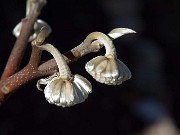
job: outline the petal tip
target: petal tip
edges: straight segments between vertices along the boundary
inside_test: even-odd
[[[108,33],[109,36],[114,39],[121,37],[123,35],[133,33],[137,33],[133,30],[128,28],[116,28],[114,29]]]

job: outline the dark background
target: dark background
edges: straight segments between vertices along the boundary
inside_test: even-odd
[[[63,108],[50,105],[45,99],[43,93],[37,90],[36,85],[36,80],[25,86],[11,96],[8,100],[0,109],[0,135],[11,135],[16,134],[37,135],[41,134],[45,135],[74,134],[92,134],[127,135],[139,132],[149,125],[164,117],[170,117],[179,129],[180,125],[180,111],[179,107],[180,99],[180,93],[179,89],[180,83],[180,54],[180,49],[179,45],[180,41],[180,7],[179,0],[136,0],[93,0],[89,1],[77,0],[71,0],[61,1],[55,0],[51,1],[49,0],[47,5],[43,8],[42,13],[39,18],[45,20],[51,26],[53,31],[46,41],[54,45],[63,53],[80,44],[89,33],[96,31],[107,33],[112,29],[118,27],[126,27],[135,30],[137,34],[126,35],[114,41],[117,49],[118,58],[126,64],[132,72],[132,78],[121,85],[117,86],[108,86],[97,82],[89,75],[85,71],[84,66],[87,61],[96,56],[104,53],[104,49],[97,53],[93,53],[86,56],[74,63],[69,65],[73,73],[81,74],[89,80],[93,86],[93,93],[89,95],[88,99],[84,102],[69,108]],[[15,37],[12,35],[12,31],[16,24],[24,17],[26,1],[16,0],[11,0],[7,1],[3,0],[0,5],[0,47],[0,73],[2,73],[10,52],[15,41]],[[29,44],[21,67],[25,66],[28,62],[31,51],[31,47]],[[44,60],[52,57],[46,54],[42,56]]]

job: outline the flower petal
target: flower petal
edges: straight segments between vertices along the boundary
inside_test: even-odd
[[[38,80],[36,86],[38,89],[38,90],[43,91],[40,86],[41,84],[45,85],[49,83],[51,81],[52,81],[53,78],[58,76],[57,73],[54,73],[54,74],[44,79],[42,79]]]
[[[48,82],[47,83],[47,79],[40,79],[39,81],[38,79],[36,86],[38,90],[43,91],[42,87],[41,89],[41,84],[42,84],[46,85]]]
[[[21,34],[20,33],[22,25],[22,22],[21,22],[17,24],[13,30],[13,32],[12,32],[15,37],[17,37]]]
[[[51,81],[49,81],[44,90],[45,97],[48,102],[52,104],[54,103],[54,100],[52,96],[53,91],[55,88],[58,82],[59,83],[60,82],[58,77],[54,77]]]
[[[36,38],[38,34],[38,32],[39,32],[41,28],[45,26],[47,29],[47,37],[52,31],[52,30],[50,26],[44,21],[40,19],[37,19],[37,20],[34,25],[34,33],[30,36],[28,41],[30,42]],[[12,34],[13,32],[13,34],[16,38],[19,37],[22,26],[22,22],[21,22],[17,24],[13,30]]]
[[[108,63],[108,60],[106,59],[102,61],[95,67],[96,73],[97,74],[103,72],[105,70]]]
[[[131,33],[137,33],[133,30],[128,28],[118,28],[114,29],[107,34],[113,39],[116,39],[122,36],[123,35]]]
[[[98,56],[96,57],[91,60],[86,64],[85,68],[87,71],[88,72],[92,72],[99,63],[106,59],[106,57],[104,56]]]
[[[93,92],[92,91],[92,85],[91,84],[87,79],[80,75],[76,74],[75,76],[74,74],[74,81],[79,84],[89,93]]]
[[[73,104],[74,99],[73,90],[74,90],[72,85],[71,82],[67,81],[66,80],[62,87],[61,91],[60,100],[60,104],[59,105],[63,107],[66,107],[74,105]]]
[[[61,80],[54,80],[54,84],[51,85],[55,85],[54,86],[52,90],[51,98],[53,103],[57,104],[61,103],[60,102],[61,88],[64,82],[62,81],[64,80],[59,79]]]
[[[74,94],[75,98],[74,100],[75,104],[83,102],[88,96],[88,94],[92,92],[92,86],[90,82],[85,78],[77,74],[74,76],[74,79],[72,83],[73,83],[74,90]]]
[[[131,73],[129,69],[122,61],[118,60],[117,59],[118,68],[122,68],[123,72],[124,70],[123,81],[127,80],[131,78]]]

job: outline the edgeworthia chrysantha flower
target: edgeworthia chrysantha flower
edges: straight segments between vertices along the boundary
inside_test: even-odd
[[[45,45],[38,46],[40,49],[45,50],[51,53],[56,61],[56,62],[58,66],[59,72],[58,72],[47,78],[38,80],[37,84],[37,88],[40,90],[42,90],[40,87],[41,83],[42,84],[46,85],[44,89],[45,98],[46,98],[49,103],[64,107],[72,106],[79,103],[83,102],[88,96],[88,94],[92,92],[92,86],[90,82],[87,79],[80,75],[76,74],[77,75],[72,75],[70,70],[66,62],[59,51],[53,46],[49,44],[45,44]]]
[[[28,41],[30,42],[36,38],[38,34],[38,33],[43,26],[47,28],[47,37],[52,31],[52,30],[50,26],[44,21],[40,19],[37,19],[37,20],[34,25],[33,29],[34,31],[31,36],[30,36]],[[22,26],[22,22],[19,22],[15,27],[13,30],[12,34],[13,32],[13,34],[16,38],[19,37],[21,30]],[[27,0],[26,9],[26,16],[28,16],[30,9],[31,5],[31,1],[33,0]]]
[[[107,53],[103,56],[98,56],[89,61],[85,66],[86,71],[95,79],[96,79],[96,81],[110,85],[118,85],[127,80],[131,78],[131,73],[127,66],[117,58],[116,54],[116,50],[111,39],[115,39],[125,34],[132,33],[136,33],[133,30],[125,28],[119,28],[112,30],[108,35],[108,36],[100,32],[94,32],[88,35],[84,41],[84,43],[88,43],[92,45],[98,42],[105,46],[106,52]]]

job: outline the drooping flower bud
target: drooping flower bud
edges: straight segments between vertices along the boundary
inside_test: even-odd
[[[98,42],[105,46],[106,52],[107,53],[103,56],[98,56],[89,61],[85,66],[86,71],[95,79],[96,79],[96,81],[110,85],[118,85],[127,80],[131,78],[131,73],[127,66],[124,63],[117,59],[116,52],[116,50],[112,41],[110,38],[115,39],[125,34],[130,33],[135,33],[133,30],[125,28],[119,28],[112,30],[108,35],[108,36],[100,32],[94,32],[88,35],[85,40],[84,42],[93,45],[93,40],[96,39],[96,43]]]
[[[49,44],[45,44],[45,45],[38,46],[40,49],[45,50],[51,53],[56,61],[59,69],[59,72],[58,72],[47,78],[38,80],[37,84],[37,88],[40,90],[42,90],[40,87],[41,83],[42,84],[46,85],[44,89],[45,98],[49,103],[64,107],[72,106],[79,103],[83,102],[88,96],[88,94],[92,92],[92,86],[90,82],[87,79],[80,75],[76,74],[77,75],[72,75],[70,70],[67,64],[59,51],[53,46]]]

